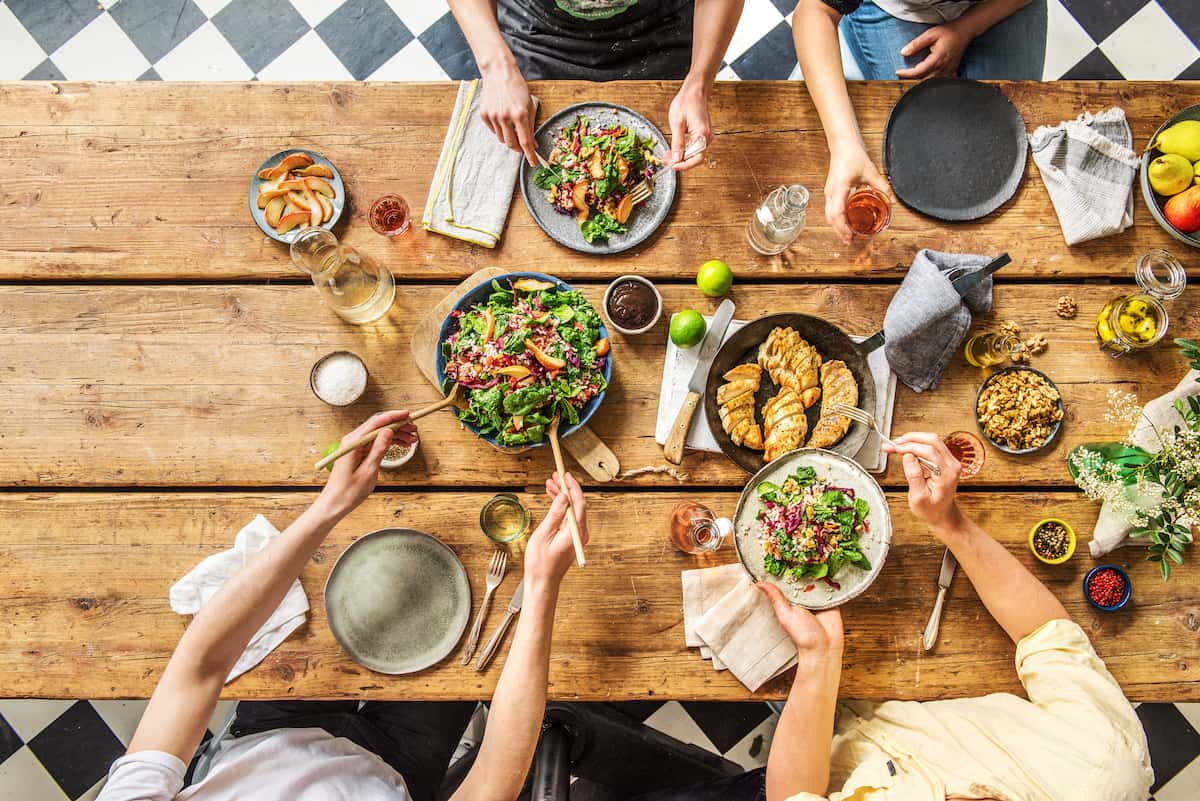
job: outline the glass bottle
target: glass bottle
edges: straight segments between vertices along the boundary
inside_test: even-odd
[[[690,554],[698,554],[715,552],[720,548],[733,527],[732,521],[726,518],[715,518],[713,512],[703,505],[688,501],[681,501],[672,510],[670,521],[670,540],[680,551]]]
[[[1179,297],[1186,287],[1187,275],[1183,265],[1169,253],[1163,250],[1152,250],[1140,257],[1135,270],[1135,278],[1141,291],[1112,299],[1103,308],[1097,318],[1096,330],[1100,349],[1115,358],[1135,350],[1145,349],[1157,343],[1165,336],[1169,321],[1164,302]]]
[[[987,332],[971,336],[967,341],[964,348],[964,355],[968,363],[973,366],[985,369],[1001,363],[1010,357],[1020,343],[1016,337],[992,332]]]
[[[783,252],[799,235],[804,228],[806,212],[810,197],[808,190],[802,185],[797,184],[790,186],[781,186],[771,191],[761,205],[757,207],[748,225],[747,236],[749,243],[754,250],[764,255],[775,255]]]
[[[332,233],[322,228],[309,227],[302,230],[292,243],[290,252],[292,261],[309,275],[322,296],[323,302],[346,321],[357,324],[364,324],[376,320],[388,312],[395,298],[395,281],[390,271],[350,246],[340,243]]]

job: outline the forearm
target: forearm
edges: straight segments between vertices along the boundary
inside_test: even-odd
[[[839,14],[820,0],[801,0],[795,12],[793,23],[794,40],[805,83],[820,117],[831,153],[850,147],[864,148],[853,107],[848,94],[838,40]]]
[[[1050,620],[1070,618],[1062,603],[1006,549],[966,515],[958,512],[935,533],[951,550],[989,612],[1014,642],[1018,642]]]
[[[812,666],[798,666],[796,676],[773,739],[767,765],[766,788],[767,801],[783,801],[801,792],[825,795],[829,781],[832,738],[841,666],[841,652],[835,652],[821,658]]]
[[[1033,0],[987,0],[974,5],[956,20],[949,24],[956,26],[972,39],[982,34],[996,24],[1030,3]]]
[[[686,82],[706,92],[710,91],[742,12],[744,0],[697,0],[694,4],[692,58]]]
[[[460,28],[463,32],[481,73],[482,77],[487,78],[488,74],[498,70],[517,69],[515,60],[499,29],[495,0],[449,0],[449,6]]]
[[[558,590],[526,588],[527,593],[510,649],[493,697],[485,733],[476,762],[454,797],[454,801],[510,801],[520,795],[540,734],[545,705],[549,658]]]

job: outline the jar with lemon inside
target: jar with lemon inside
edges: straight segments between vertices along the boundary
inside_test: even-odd
[[[1165,302],[1179,297],[1186,287],[1187,275],[1183,265],[1169,253],[1163,250],[1151,250],[1139,259],[1134,273],[1140,292],[1119,296],[1109,301],[1097,316],[1096,331],[1101,350],[1115,358],[1154,345],[1165,336],[1169,320]]]

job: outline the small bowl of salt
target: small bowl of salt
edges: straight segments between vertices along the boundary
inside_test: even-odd
[[[349,406],[361,398],[366,389],[368,373],[364,362],[354,353],[344,350],[338,350],[325,355],[315,363],[310,373],[310,386],[315,396],[324,403],[337,407]]]

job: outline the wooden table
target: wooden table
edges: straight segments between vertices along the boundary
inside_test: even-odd
[[[1114,553],[1137,585],[1132,610],[1101,616],[1085,606],[1078,583],[1091,562],[1085,547],[1065,568],[1038,566],[1023,543],[1030,524],[1053,512],[1088,533],[1097,511],[1072,488],[1063,463],[1070,446],[1120,435],[1103,417],[1107,390],[1115,388],[1155,396],[1179,380],[1184,364],[1169,347],[1115,361],[1097,352],[1091,323],[1103,302],[1129,287],[1134,259],[1150,247],[1167,247],[1194,266],[1196,257],[1155,226],[1138,196],[1133,230],[1068,250],[1035,166],[1012,201],[982,223],[945,225],[897,207],[891,228],[867,246],[842,247],[821,217],[827,148],[802,83],[718,84],[712,105],[716,136],[706,164],[682,176],[680,195],[663,231],[645,246],[616,258],[594,259],[552,245],[516,200],[501,247],[493,252],[417,231],[389,242],[368,231],[361,206],[383,191],[398,191],[421,207],[455,96],[449,84],[90,84],[25,82],[0,86],[0,640],[0,696],[146,698],[186,623],[166,605],[168,586],[204,556],[228,547],[237,529],[259,511],[282,527],[310,501],[323,478],[311,469],[318,449],[376,409],[423,405],[437,394],[412,367],[409,346],[416,321],[458,281],[481,267],[538,268],[574,282],[597,304],[608,279],[633,269],[658,280],[669,310],[714,308],[690,283],[701,261],[721,256],[734,266],[739,319],[788,309],[827,316],[855,334],[875,331],[906,264],[918,247],[1013,255],[979,331],[1011,318],[1051,343],[1035,363],[1060,383],[1068,409],[1063,436],[1046,454],[1017,459],[990,450],[983,474],[963,488],[963,504],[1059,594],[1134,700],[1200,700],[1200,573],[1190,564],[1164,585],[1136,547]],[[559,699],[747,699],[750,693],[683,646],[678,572],[707,562],[678,554],[665,542],[665,517],[678,499],[693,498],[730,513],[746,475],[722,456],[688,453],[682,484],[660,473],[589,489],[592,541],[587,569],[569,574],[560,604],[550,694]],[[488,549],[472,518],[490,492],[516,489],[538,514],[547,505],[536,489],[553,468],[548,448],[511,457],[491,452],[443,413],[422,423],[423,447],[405,471],[385,475],[379,491],[333,533],[301,577],[313,605],[312,620],[258,668],[227,687],[228,697],[485,698],[500,671],[477,674],[452,659],[420,675],[392,679],[360,668],[340,652],[327,627],[320,599],[332,561],[360,534],[387,525],[411,526],[435,533],[459,552],[479,593]],[[940,549],[909,515],[895,464],[884,477],[897,530],[887,568],[869,593],[846,607],[845,697],[928,699],[1016,689],[1011,647],[961,575],[951,590],[938,651],[924,656],[918,640],[933,599]],[[246,216],[246,181],[264,157],[287,145],[318,149],[340,167],[354,203],[343,237],[389,265],[401,284],[394,309],[382,322],[361,328],[342,324]],[[614,342],[615,382],[593,425],[628,469],[664,463],[653,433],[666,333],[663,324],[648,336]],[[1195,83],[1002,84],[1031,127],[1118,104],[1125,108],[1140,146],[1163,118],[1194,100]],[[800,242],[780,258],[757,257],[744,242],[744,225],[755,203],[771,186],[799,181],[814,191],[813,209]],[[938,389],[922,398],[902,387],[896,403],[896,431],[970,429],[979,374],[956,359]],[[363,355],[375,380],[366,399],[348,410],[330,410],[312,397],[305,379],[315,356],[341,346]],[[584,99],[620,98],[664,127],[673,84],[561,84],[534,87],[547,111]],[[851,86],[868,145],[877,156],[886,115],[906,85],[889,82]],[[1200,290],[1192,289],[1171,307],[1173,335],[1200,335]],[[1053,312],[1060,294],[1076,297],[1081,314],[1066,322]],[[788,684],[780,678],[757,695],[782,698]]]

